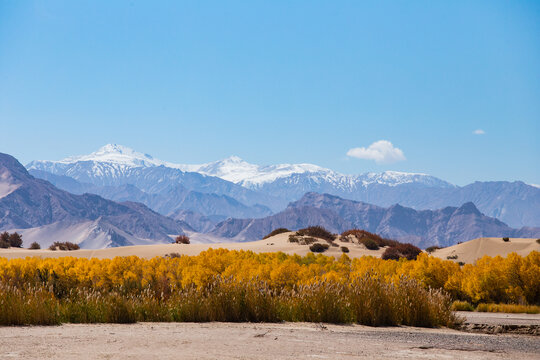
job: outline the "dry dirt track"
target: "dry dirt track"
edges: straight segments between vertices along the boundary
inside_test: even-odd
[[[94,325],[68,325],[48,327],[0,327],[0,359],[157,359],[354,359],[358,358],[375,359],[540,359],[540,340],[538,336],[516,335],[491,335],[467,333],[444,329],[426,329],[405,327],[395,328],[375,328],[360,326],[323,325],[306,323],[261,324],[202,323],[140,323],[131,325],[102,324]]]

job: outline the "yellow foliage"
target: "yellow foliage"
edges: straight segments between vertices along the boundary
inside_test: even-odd
[[[197,256],[183,256],[176,258],[155,258],[147,260],[133,256],[99,260],[70,257],[52,258],[0,259],[0,282],[12,286],[30,288],[34,286],[51,285],[56,289],[87,288],[102,290],[141,290],[146,288],[166,294],[176,289],[197,288],[201,289],[209,286],[216,277],[245,281],[256,280],[276,289],[291,289],[296,286],[306,286],[327,281],[346,284],[367,276],[376,277],[384,281],[397,283],[403,277],[418,280],[425,288],[442,289],[451,294],[453,298],[470,301],[474,303],[485,302],[532,304],[540,304],[540,252],[532,252],[524,258],[512,252],[507,258],[497,257],[483,257],[474,264],[469,264],[461,267],[454,262],[443,260],[421,253],[416,260],[410,261],[402,259],[398,261],[369,257],[351,259],[344,254],[340,259],[310,253],[304,257],[279,253],[268,253],[258,254],[248,251],[231,251],[223,249],[210,249]]]

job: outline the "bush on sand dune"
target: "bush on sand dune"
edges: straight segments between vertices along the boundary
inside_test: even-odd
[[[265,239],[266,239],[273,236],[284,233],[289,232],[290,232],[290,230],[285,228],[277,228],[262,238]]]
[[[335,240],[337,236],[337,235],[333,234],[321,226],[311,226],[306,228],[298,230],[295,235],[304,236],[308,236],[323,239],[331,242]]]
[[[175,243],[178,244],[190,244],[190,240],[188,236],[186,235],[180,235],[175,238]]]
[[[422,251],[417,247],[411,244],[397,244],[399,245],[392,246],[386,249],[382,256],[382,259],[387,260],[397,260],[401,258],[405,258],[408,260],[415,260]]]
[[[368,239],[373,241],[380,247],[391,246],[399,244],[399,242],[390,239],[384,238],[376,234],[368,232],[369,231],[358,229],[353,229],[345,231],[341,234],[341,239],[348,239],[349,236],[353,236],[357,241],[362,243]]]
[[[55,251],[57,250],[68,251],[75,250],[79,250],[80,248],[78,244],[76,244],[69,242],[54,242],[51,246],[50,244],[49,250]]]

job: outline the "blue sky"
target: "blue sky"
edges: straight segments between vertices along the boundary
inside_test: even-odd
[[[237,155],[250,162],[265,164],[289,162],[313,163],[346,173],[389,170],[425,172],[461,185],[477,180],[519,180],[540,185],[540,3],[523,1],[394,1],[170,1],[0,1],[0,151],[10,153],[24,163],[34,159],[55,159],[92,152],[106,143],[119,143],[165,160],[182,163],[200,163]]]

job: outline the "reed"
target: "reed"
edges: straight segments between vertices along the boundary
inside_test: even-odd
[[[149,288],[127,294],[120,291],[107,292],[84,288],[73,290],[59,298],[51,288],[18,289],[13,287],[0,287],[0,303],[3,310],[0,315],[0,325],[53,325],[61,323],[132,323],[138,321],[165,322],[174,321],[205,322],[211,321],[232,322],[265,322],[296,321],[338,323],[355,323],[373,326],[394,325],[427,326],[453,326],[455,319],[450,309],[450,298],[438,291],[426,290],[416,281],[402,278],[398,283],[386,283],[374,275],[356,279],[351,284],[330,280],[289,288],[274,289],[265,282],[254,279],[250,281],[238,281],[231,277],[227,278],[215,277],[208,286],[202,288],[192,287],[176,290],[168,296],[156,293]]]
[[[536,314],[540,313],[540,306],[534,305],[507,304],[488,304],[482,303],[477,305],[476,311],[481,312],[493,312],[516,313],[521,313]]]
[[[531,252],[526,258],[511,253],[507,258],[485,257],[472,264],[460,266],[454,262],[420,254],[416,260],[384,260],[373,257],[351,259],[344,254],[339,259],[311,253],[303,257],[281,253],[256,254],[252,252],[217,249],[204,252],[197,256],[166,256],[146,260],[134,256],[100,260],[69,257],[53,258],[0,259],[0,324],[5,325],[114,322],[127,323],[138,321],[249,321],[253,322],[304,321],[374,325],[452,326],[455,321],[451,310],[461,310],[460,306],[495,303],[540,305],[540,252]],[[539,306],[526,308],[508,305],[481,305],[477,311],[535,311]],[[451,304],[454,299],[464,302]]]

